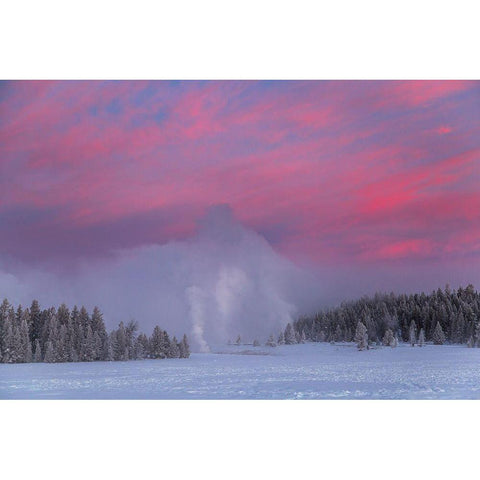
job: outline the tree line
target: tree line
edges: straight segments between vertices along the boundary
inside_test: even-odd
[[[465,344],[470,347],[480,347],[480,295],[472,284],[454,291],[447,285],[443,290],[439,289],[429,294],[386,294],[378,293],[371,297],[364,297],[358,300],[343,303],[338,307],[318,312],[312,316],[305,316],[288,325],[278,338],[277,343],[293,344],[306,341],[317,342],[356,342],[360,349],[365,349],[374,344],[394,346],[400,341],[421,346],[428,342],[436,343]]]
[[[90,315],[83,305],[80,309],[76,306],[70,311],[64,303],[57,310],[53,307],[41,310],[38,301],[34,299],[29,309],[25,309],[20,305],[15,309],[6,298],[0,306],[0,363],[59,362],[125,361],[151,358],[155,359],[170,358],[189,358],[190,350],[186,335],[179,342],[175,336],[171,339],[166,331],[157,326],[153,330],[152,334],[149,338],[143,333],[138,333],[138,322],[130,321],[126,325],[121,321],[118,328],[108,333],[105,326],[102,313],[97,306]]]

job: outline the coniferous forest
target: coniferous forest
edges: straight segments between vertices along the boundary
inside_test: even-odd
[[[190,353],[186,334],[180,342],[174,336],[171,340],[167,332],[156,326],[151,336],[147,337],[144,333],[138,333],[138,322],[120,323],[117,329],[107,333],[101,311],[96,306],[90,315],[83,305],[79,310],[76,306],[70,311],[64,303],[57,310],[53,307],[41,310],[38,301],[34,300],[29,308],[23,309],[21,305],[16,308],[5,299],[0,306],[0,363],[59,362],[125,361],[129,360],[175,358],[188,358]]]
[[[277,342],[289,344],[307,341],[318,342],[356,342],[360,350],[374,344],[394,346],[400,341],[420,346],[427,342],[438,344],[465,344],[469,347],[480,346],[480,295],[472,285],[452,291],[447,284],[445,290],[439,289],[428,295],[424,293],[408,295],[384,294],[377,293],[372,297],[365,297],[355,301],[344,302],[339,307],[317,313],[313,316],[300,318],[282,332]]]

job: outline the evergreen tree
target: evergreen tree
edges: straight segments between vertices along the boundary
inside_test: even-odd
[[[16,363],[15,340],[15,335],[14,330],[15,326],[14,319],[14,315],[11,315],[13,309],[9,308],[4,321],[3,334],[3,344],[2,363]]]
[[[295,336],[295,334],[292,326],[291,323],[288,323],[285,329],[284,336],[285,340],[285,344],[289,345],[298,343],[297,342]]]
[[[62,318],[62,322],[58,329],[58,333],[56,345],[56,356],[58,362],[69,362],[70,351],[68,347],[67,338],[67,331],[68,319]]]
[[[433,334],[433,343],[436,345],[442,345],[445,341],[445,336],[442,328],[439,322],[438,321]]]
[[[151,337],[149,341],[149,353],[150,357],[155,359],[162,358],[166,357],[165,353],[163,349],[164,345],[163,331],[161,330],[159,326],[155,326]]]
[[[358,322],[355,334],[354,340],[357,344],[357,347],[360,351],[364,350],[368,348],[368,336],[367,329],[363,323],[362,322]]]
[[[52,342],[49,339],[46,344],[46,350],[44,358],[44,362],[49,363],[53,363],[56,361],[54,349]]]
[[[284,345],[285,343],[285,341],[284,332],[282,331],[279,336],[277,341],[278,345]]]
[[[256,339],[254,339],[253,343],[253,347],[257,347],[260,346],[260,342]]]
[[[119,326],[115,333],[115,340],[113,343],[114,360],[119,361],[123,361],[128,360],[128,352],[126,340],[126,335],[125,328],[123,322],[120,322]]]
[[[81,360],[88,362],[94,361],[96,355],[94,337],[90,325],[87,325],[86,332],[82,349]]]
[[[237,344],[235,345],[241,345],[241,337],[239,334],[238,336],[235,343]]]
[[[19,340],[19,344],[18,361],[25,363],[30,363],[32,360],[32,351],[29,334],[28,324],[29,318],[29,313],[27,309],[24,313],[23,311],[21,315],[20,325],[18,329]]]
[[[127,359],[133,358],[134,354],[134,346],[136,335],[138,328],[138,324],[135,320],[130,320],[125,329],[126,345],[126,349],[128,353],[127,355]],[[168,350],[168,346],[165,346],[166,350]]]
[[[37,300],[33,300],[30,309],[30,330],[29,332],[31,345],[32,343],[33,345],[38,338],[41,342],[41,336],[43,325],[40,307]]]
[[[169,350],[167,356],[169,358],[180,358],[180,348],[177,340],[175,335],[170,343]]]
[[[277,345],[277,344],[274,339],[274,336],[272,335],[270,335],[265,345],[271,347],[276,347]]]
[[[391,329],[387,329],[382,340],[383,345],[386,346],[392,346],[392,345],[394,341],[394,337],[393,333]]]
[[[33,361],[37,363],[42,362],[42,354],[39,340],[37,339],[35,342],[35,349],[34,354]]]
[[[425,338],[424,329],[422,328],[421,327],[418,339],[418,345],[419,347],[423,347],[425,343]]]
[[[138,335],[138,336],[135,341],[135,358],[137,359],[141,359],[148,358],[148,348],[149,350],[148,343],[148,339],[145,334],[141,333],[143,334]]]
[[[180,358],[189,358],[190,356],[190,348],[188,342],[187,337],[184,333],[182,340],[180,344]]]
[[[417,340],[416,336],[417,328],[415,323],[412,319],[409,330],[409,341],[412,347],[416,344]]]

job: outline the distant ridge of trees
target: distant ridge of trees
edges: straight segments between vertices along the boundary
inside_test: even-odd
[[[437,344],[465,344],[469,347],[480,347],[480,295],[472,284],[454,291],[447,285],[444,290],[438,289],[430,294],[391,294],[377,293],[372,297],[364,297],[358,300],[343,303],[338,307],[319,312],[312,316],[301,317],[286,327],[285,331],[280,333],[278,343],[329,342],[356,342],[360,349],[368,348],[368,344],[381,344],[395,346],[397,341],[408,342],[412,345],[422,346],[426,342]],[[365,333],[359,323],[365,327]]]
[[[20,305],[15,309],[6,298],[0,306],[0,363],[63,362],[122,361],[152,358],[156,359],[171,358],[189,358],[190,350],[186,335],[179,342],[175,337],[171,339],[167,332],[156,326],[151,336],[147,337],[144,333],[138,333],[138,322],[120,323],[117,329],[107,333],[101,312],[97,306],[90,315],[83,305],[80,309],[76,306],[70,311],[64,303],[57,310],[53,307],[41,310],[38,301],[34,300],[29,308],[25,309]]]

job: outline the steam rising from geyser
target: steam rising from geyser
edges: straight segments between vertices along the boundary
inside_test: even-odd
[[[1,274],[3,293],[14,301],[30,302],[32,298],[38,298],[44,306],[65,301],[70,304],[84,304],[91,309],[96,304],[102,309],[108,326],[113,327],[120,321],[135,318],[139,322],[141,330],[148,332],[157,324],[176,335],[186,332],[195,350],[207,351],[212,344],[223,343],[240,335],[248,342],[256,338],[261,341],[286,326],[306,303],[307,292],[312,285],[311,279],[292,263],[278,255],[263,237],[241,225],[233,216],[229,206],[222,205],[210,208],[199,224],[197,234],[189,240],[149,246],[118,252],[115,259],[85,266],[72,278],[60,278],[50,274],[34,272],[15,277]]]

